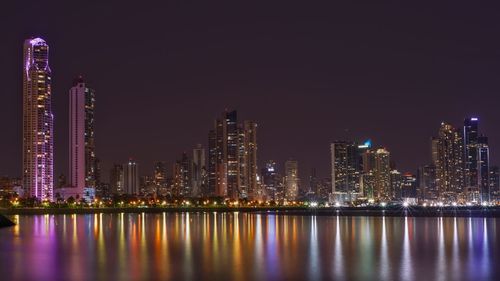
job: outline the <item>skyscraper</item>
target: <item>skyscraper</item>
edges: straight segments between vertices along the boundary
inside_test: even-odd
[[[257,124],[252,121],[246,120],[243,127],[244,141],[244,167],[245,171],[243,174],[243,180],[245,184],[247,191],[248,198],[252,200],[261,198],[263,195],[258,183],[258,179],[257,152]]]
[[[153,181],[157,188],[161,188],[165,187],[166,183],[167,175],[166,166],[164,162],[160,161],[155,163],[153,174]]]
[[[224,120],[226,129],[226,133],[225,140],[227,147],[225,150],[226,152],[225,158],[227,162],[227,196],[231,199],[238,199],[240,190],[239,189],[240,178],[239,151],[239,133],[237,121],[237,111],[231,111],[229,112],[225,112],[224,116]]]
[[[341,202],[343,203],[352,201],[356,198],[360,191],[360,178],[361,166],[358,146],[355,142],[337,141],[331,144],[331,164],[332,186],[332,197],[330,201]]]
[[[182,180],[180,195],[185,196],[191,196],[192,194],[192,177],[191,179],[192,173],[192,167],[191,160],[187,153],[183,152],[182,156],[179,162],[180,166],[180,169]]]
[[[397,170],[391,170],[390,173],[390,190],[389,190],[387,198],[389,199],[396,200],[400,200],[402,197],[403,177],[405,177]]]
[[[77,195],[82,196],[85,187],[96,188],[96,175],[97,171],[96,162],[94,138],[94,105],[95,99],[93,90],[87,87],[81,76],[74,80],[73,86],[69,92],[69,136],[70,148],[69,155],[70,187],[74,190],[70,193]]]
[[[391,172],[390,163],[390,153],[384,148],[377,148],[373,154],[374,158],[374,167],[373,171],[374,177],[374,198],[381,200],[387,199],[391,199],[390,190],[390,170]]]
[[[217,196],[229,197],[234,200],[241,198],[252,197],[259,193],[258,189],[257,178],[257,154],[256,131],[257,125],[251,121],[246,121],[242,124],[238,123],[236,111],[225,111],[220,119],[216,119],[214,129],[209,131],[209,156],[208,167],[209,191]]]
[[[125,191],[125,178],[123,165],[119,164],[114,164],[110,172],[110,180],[111,192],[114,194],[123,194]]]
[[[205,176],[206,172],[205,163],[205,150],[200,143],[193,149],[192,172],[192,183],[193,189],[192,196],[198,196],[206,192],[206,190],[203,190],[205,186]]]
[[[138,165],[134,160],[130,159],[126,165],[125,164],[124,175],[124,187],[125,193],[132,195],[136,195],[139,194],[139,190],[140,184],[139,180]]]
[[[446,123],[442,123],[439,132],[437,143],[436,176],[436,181],[438,189],[439,199],[445,202],[454,202],[458,200],[462,197],[464,189],[464,165],[463,140],[460,132],[451,125]]]
[[[410,173],[404,173],[402,177],[401,192],[401,196],[405,202],[411,203],[412,204],[416,204],[417,202],[417,180],[416,176]]]
[[[24,64],[23,71],[23,186],[27,196],[35,197],[40,200],[47,200],[52,201],[54,195],[53,186],[54,182],[53,173],[53,155],[54,151],[53,142],[53,125],[54,117],[52,112],[51,97],[52,93],[51,76],[51,70],[49,66],[49,47],[43,39],[39,38],[25,40],[24,44],[23,59]]]
[[[438,197],[438,193],[436,181],[436,166],[432,165],[426,165],[418,169],[417,174],[419,198],[425,201],[428,200],[435,201]]]
[[[490,186],[491,200],[497,203],[500,201],[500,170],[498,166],[494,166],[490,167]]]
[[[479,199],[480,190],[478,174],[478,154],[479,122],[478,118],[464,118],[463,135],[463,147],[464,159],[463,157],[464,165],[464,182],[465,192],[468,201],[478,201]]]
[[[478,137],[477,152],[477,176],[480,198],[480,202],[488,204],[491,200],[490,184],[489,159],[489,153],[488,138],[483,136]]]
[[[262,182],[264,190],[265,195],[268,200],[279,200],[279,192],[278,188],[279,184],[279,177],[277,171],[277,165],[274,160],[267,161],[265,167],[261,171]]]
[[[298,168],[298,162],[294,160],[289,160],[285,162],[285,199],[292,201],[297,200],[298,194],[299,185]]]
[[[96,156],[95,145],[95,92],[93,88],[87,87],[87,84],[85,84],[82,77],[80,75],[79,79],[79,83],[84,83],[83,86],[85,93],[85,161],[85,179],[86,187],[97,188],[99,183],[99,161]]]

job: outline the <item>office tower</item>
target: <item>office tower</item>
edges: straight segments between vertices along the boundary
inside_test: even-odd
[[[165,162],[159,161],[160,162],[156,162],[154,166],[153,177],[153,182],[157,187],[158,188],[164,188],[166,184],[167,174],[167,172]]]
[[[239,139],[238,135],[239,133],[237,121],[237,111],[232,111],[230,112],[226,112],[225,115],[226,136],[225,137],[227,146],[226,150],[227,170],[227,196],[231,199],[239,199],[239,173],[240,169],[239,164]]]
[[[391,170],[390,173],[390,189],[388,193],[387,199],[396,200],[400,200],[402,197],[403,177],[403,176],[399,171],[395,170]]]
[[[437,174],[436,180],[438,188],[439,199],[445,202],[455,202],[463,195],[464,187],[464,163],[463,159],[464,155],[463,151],[463,141],[460,132],[451,125],[442,122],[439,132],[437,143],[436,176]]]
[[[227,137],[226,128],[227,128],[225,120],[219,119],[215,121],[215,128],[209,132],[209,165],[208,169],[209,191],[210,195],[225,197],[227,196],[227,161],[226,157],[227,153]]]
[[[183,152],[182,156],[179,162],[180,166],[180,169],[182,180],[180,195],[185,196],[191,196],[192,190],[192,180],[191,182],[192,168],[191,160],[188,156],[186,152]]]
[[[374,198],[381,200],[385,200],[390,199],[390,170],[391,172],[390,163],[390,153],[384,148],[379,148],[374,151],[373,156],[374,168],[373,166],[374,181]]]
[[[263,196],[262,191],[259,186],[258,182],[257,149],[257,125],[255,122],[246,120],[243,126],[244,142],[244,159],[243,157],[244,165],[243,163],[244,171],[242,180],[247,191],[248,198],[252,200],[261,198]]]
[[[343,203],[355,200],[360,191],[360,176],[361,172],[360,155],[360,150],[357,144],[353,142],[340,141],[336,141],[331,144],[331,164],[332,186],[332,197],[330,201],[341,202]]]
[[[96,195],[101,197],[108,196],[110,191],[109,188],[109,184],[107,185],[103,185],[103,183],[101,179],[102,174],[101,171],[102,171],[101,166],[101,162],[99,158],[95,157],[94,165],[94,174],[93,172],[96,192]]]
[[[298,196],[299,185],[298,168],[298,162],[294,160],[289,160],[285,162],[285,177],[284,181],[285,189],[285,199],[292,201],[296,200]]]
[[[419,198],[425,201],[429,200],[434,201],[438,199],[438,193],[436,181],[436,166],[432,165],[426,165],[421,167],[417,170],[417,174],[418,198]]]
[[[114,194],[123,194],[125,191],[125,178],[123,165],[119,164],[114,164],[110,172],[110,184],[111,192]]]
[[[53,123],[54,117],[52,112],[51,101],[52,90],[51,79],[51,70],[49,66],[49,47],[43,39],[39,38],[25,40],[24,44],[23,59],[24,64],[23,69],[23,186],[25,190],[25,195],[29,197],[35,197],[40,200],[53,200],[53,186],[54,182],[53,173]]]
[[[261,171],[262,182],[264,190],[265,195],[268,200],[278,200],[278,195],[279,177],[277,171],[277,165],[275,161],[271,160],[270,160],[268,161],[267,161],[265,166]]]
[[[464,178],[465,192],[468,201],[472,201],[476,202],[479,201],[480,191],[478,172],[478,145],[479,131],[478,133],[479,122],[478,118],[465,118],[464,121],[463,131],[464,167]]]
[[[318,193],[319,184],[318,183],[316,169],[312,167],[311,172],[309,178],[309,182],[308,193],[315,194],[317,195]]]
[[[209,132],[209,165],[208,169],[209,187],[209,191],[218,196],[227,197],[234,200],[241,198],[249,197],[249,189],[252,197],[259,193],[257,182],[257,157],[256,130],[257,126],[254,122],[246,121],[242,124],[237,123],[237,111],[225,111],[221,119],[216,119],[214,129]]]
[[[489,175],[490,185],[491,201],[499,203],[498,202],[500,199],[500,170],[498,166],[491,166],[489,171],[490,177]]]
[[[192,172],[192,183],[193,189],[192,196],[199,196],[203,194],[206,194],[206,190],[204,190],[205,184],[205,150],[200,143],[193,149]]]
[[[217,145],[217,135],[215,130],[210,130],[208,136],[208,165],[207,174],[208,182],[207,195],[212,196],[216,195],[216,186],[218,186],[218,179],[217,181],[218,174],[217,172],[218,170],[220,156],[219,158],[219,148]]]
[[[247,159],[247,155],[245,139],[245,130],[243,124],[238,124],[238,179],[237,183],[238,189],[238,198],[248,198],[248,171],[247,167],[248,163]]]
[[[138,195],[139,194],[139,190],[140,184],[139,180],[138,165],[134,160],[130,159],[124,168],[124,189],[126,194],[134,195]]]
[[[70,89],[69,98],[69,138],[70,145],[69,160],[70,167],[69,171],[70,187],[74,190],[73,192],[81,197],[85,186],[85,127],[84,123],[85,119],[85,95],[83,85],[83,83],[79,83],[75,81],[77,83]]]
[[[79,84],[83,83],[83,87],[85,92],[85,122],[84,120],[85,128],[85,179],[86,187],[95,188],[99,185],[99,161],[96,156],[95,145],[95,91],[84,83],[83,78],[79,76]]]
[[[489,152],[488,141],[487,137],[479,136],[477,144],[477,164],[476,164],[478,187],[479,187],[480,203],[488,204],[491,200],[490,185],[489,175],[490,177],[489,166]]]
[[[404,173],[402,177],[401,190],[401,198],[406,202],[412,204],[417,204],[417,180],[416,176],[410,173]]]

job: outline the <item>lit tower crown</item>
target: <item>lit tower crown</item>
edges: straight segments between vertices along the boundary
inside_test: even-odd
[[[51,105],[51,72],[48,59],[49,53],[49,47],[43,39],[39,38],[25,40],[24,44],[23,61],[24,65],[23,72],[23,186],[27,196],[35,197],[41,200],[53,200],[53,115]]]

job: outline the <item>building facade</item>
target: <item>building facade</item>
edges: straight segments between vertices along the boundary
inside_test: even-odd
[[[289,160],[285,162],[285,174],[284,181],[285,195],[285,199],[289,201],[293,201],[298,199],[299,184],[298,167],[298,162],[294,160]]]
[[[124,168],[124,191],[126,194],[133,195],[138,195],[140,191],[140,182],[138,169],[139,169],[137,162],[136,162],[132,159],[130,159],[127,163]]]
[[[446,123],[442,123],[439,132],[437,144],[436,175],[436,181],[439,195],[437,197],[444,202],[455,202],[458,200],[466,200],[463,196],[465,184],[464,177],[464,156],[463,141],[460,132],[451,125]]]
[[[94,109],[95,97],[94,90],[88,87],[81,76],[74,80],[73,86],[69,92],[69,161],[70,165],[69,170],[70,187],[74,191],[73,193],[82,196],[84,188],[97,188],[97,161],[95,153],[94,130]]]
[[[52,201],[54,198],[53,153],[54,155],[53,136],[53,126],[54,118],[52,110],[52,89],[51,70],[49,66],[49,46],[43,39],[39,38],[25,40],[23,54],[23,168],[23,185],[25,196],[30,197],[34,197],[40,200],[45,200]]]

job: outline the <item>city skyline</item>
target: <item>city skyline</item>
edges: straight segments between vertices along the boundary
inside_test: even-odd
[[[308,36],[304,37],[289,26],[285,38],[274,39],[262,28],[264,23],[271,25],[270,31],[280,28],[268,12],[261,12],[262,21],[248,27],[246,17],[234,23],[246,36],[231,35],[232,27],[209,19],[209,26],[221,24],[221,35],[210,31],[192,34],[188,39],[171,29],[164,30],[175,39],[157,49],[158,61],[139,52],[131,54],[129,64],[117,59],[132,48],[142,51],[164,40],[149,33],[143,36],[133,29],[127,37],[123,30],[118,33],[123,38],[137,38],[113,54],[110,47],[120,41],[115,37],[106,38],[97,28],[97,24],[103,24],[103,12],[112,7],[105,5],[95,10],[96,24],[82,33],[58,33],[57,27],[46,23],[39,25],[27,24],[8,32],[4,46],[10,55],[5,61],[9,66],[1,70],[6,80],[4,91],[6,103],[13,104],[19,100],[20,86],[19,43],[30,35],[38,35],[46,39],[53,48],[51,54],[54,74],[55,147],[62,152],[67,146],[66,93],[74,77],[83,74],[100,95],[96,107],[96,136],[104,173],[116,162],[123,163],[131,156],[141,164],[141,170],[150,170],[156,161],[173,162],[179,151],[187,151],[205,139],[206,129],[223,108],[234,108],[259,124],[259,169],[269,158],[282,163],[291,157],[298,160],[302,169],[301,177],[308,177],[307,172],[316,167],[318,177],[329,176],[328,146],[336,139],[362,140],[370,137],[375,144],[386,146],[402,171],[415,171],[421,163],[428,162],[428,138],[433,135],[442,121],[458,124],[466,116],[481,117],[483,130],[490,137],[491,163],[498,163],[498,154],[494,148],[499,146],[500,137],[494,127],[500,120],[496,113],[494,93],[498,90],[493,78],[496,70],[484,62],[486,57],[495,62],[496,56],[491,50],[497,45],[482,33],[475,35],[470,31],[463,35],[478,40],[477,44],[468,41],[455,44],[454,55],[467,57],[469,61],[454,61],[458,66],[449,68],[450,58],[439,55],[461,37],[453,33],[446,35],[444,41],[435,38],[441,33],[430,32],[431,40],[411,27],[408,33],[424,40],[421,51],[412,49],[412,41],[392,29],[376,32],[388,41],[382,44],[387,50],[374,49],[387,60],[387,64],[369,60],[360,51],[351,51],[344,46],[326,45],[350,58],[353,65],[323,49],[321,33],[329,26],[345,42],[350,38],[334,23],[327,20],[322,28],[317,21],[301,17],[294,18],[279,14],[275,16],[292,25],[304,23]],[[0,173],[18,177],[21,164],[17,156],[21,153],[19,119],[6,126],[7,138],[2,139],[3,154],[12,162],[0,164]],[[260,47],[249,53],[263,58],[252,64],[241,52],[250,50],[238,41],[273,42],[286,53],[271,60],[278,52],[277,47],[267,50]],[[391,52],[415,53],[426,58],[439,58],[434,65],[426,61],[405,61],[406,65],[398,64]],[[199,40],[205,38],[214,43],[209,35],[215,40],[227,35],[227,39],[221,47],[225,53],[209,48],[189,49],[182,46],[203,46]],[[68,160],[65,153],[55,153],[55,176],[67,174]],[[40,8],[45,15],[56,22],[64,20],[67,15],[49,4]],[[126,68],[115,65],[145,69],[152,79],[138,74],[138,79],[132,79]],[[3,20],[12,24],[19,21],[36,22],[38,15],[23,15],[19,20],[9,16]],[[1,113],[4,120],[21,114],[19,107],[11,106]],[[300,56],[288,63],[285,59],[292,58],[287,51],[299,51],[290,42],[295,42],[304,49]],[[343,17],[339,17],[349,31],[364,32]],[[190,116],[181,124],[175,121],[187,108]],[[376,65],[396,79],[377,76]],[[210,59],[199,59],[207,54],[220,59],[223,66]],[[211,82],[201,77],[212,67]],[[266,61],[271,70],[282,70],[278,76],[266,71]],[[446,13],[446,17],[454,23],[458,16]],[[384,114],[376,109],[376,104],[385,105]],[[427,46],[439,42],[436,51],[431,51]],[[155,79],[163,70],[167,80]],[[143,27],[154,28],[151,21],[145,21]],[[75,12],[77,16],[93,6],[89,6]],[[175,8],[182,13],[190,8],[184,6]],[[102,68],[92,64],[93,59],[102,63]],[[482,47],[481,52],[469,48],[477,45]],[[291,6],[291,13],[297,13],[300,8]],[[430,17],[431,22],[441,22],[440,18]],[[134,131],[135,135],[125,135],[126,130]],[[263,39],[256,35],[256,31],[263,32]],[[481,29],[488,31],[491,27],[480,25]],[[220,11],[222,18],[232,17]],[[203,19],[207,19],[203,12],[197,12]],[[181,67],[181,62],[188,62],[188,67]],[[113,106],[118,99],[123,106]],[[466,10],[458,7],[458,15]],[[410,18],[417,14],[407,11]],[[407,21],[401,26],[412,27]],[[384,23],[379,18],[374,25]],[[240,58],[234,64],[230,58]],[[317,56],[310,55],[317,48]],[[327,65],[322,64],[320,58],[326,60]],[[254,70],[263,70],[261,76]],[[367,55],[376,51],[366,50]]]
[[[180,160],[175,160],[170,175],[163,162],[156,162],[153,172],[139,174],[139,164],[131,157],[125,165],[114,163],[109,175],[109,183],[102,179],[100,159],[96,157],[95,132],[95,90],[88,87],[81,75],[74,79],[73,86],[69,91],[69,183],[63,173],[58,178],[57,189],[54,189],[54,118],[51,99],[52,79],[49,64],[49,45],[40,37],[25,39],[23,50],[23,169],[21,196],[37,198],[42,201],[52,201],[56,199],[81,198],[89,202],[97,198],[109,198],[116,195],[151,196],[195,198],[216,196],[232,200],[247,199],[252,201],[283,200],[292,202],[296,200],[319,200],[338,205],[353,204],[365,201],[371,204],[377,202],[403,202],[407,204],[489,204],[497,201],[499,185],[495,166],[490,164],[490,149],[487,136],[481,132],[479,117],[468,117],[464,119],[462,129],[445,122],[441,123],[437,136],[430,138],[430,162],[419,166],[416,173],[398,170],[389,150],[385,146],[372,147],[372,140],[368,139],[362,144],[352,140],[335,140],[330,144],[331,162],[330,193],[326,177],[318,182],[315,168],[311,170],[308,184],[301,183],[298,161],[291,158],[285,162],[281,176],[277,167],[272,168],[276,174],[275,184],[265,179],[272,170],[261,170],[259,175],[258,162],[258,125],[255,121],[238,119],[238,110],[226,110],[215,120],[206,140],[208,152],[208,162],[205,158],[205,150],[202,144],[197,144],[190,156],[184,150]]]

